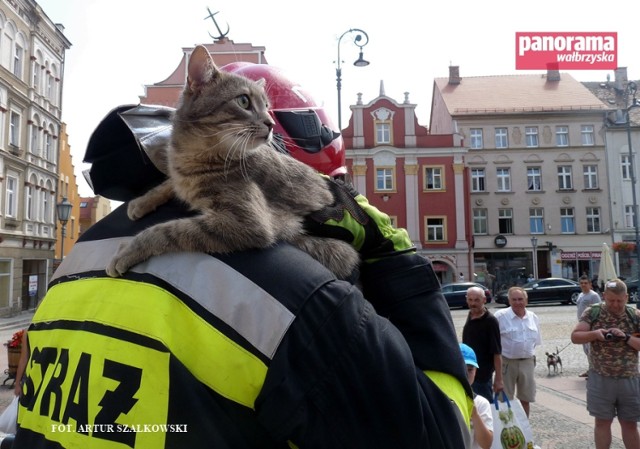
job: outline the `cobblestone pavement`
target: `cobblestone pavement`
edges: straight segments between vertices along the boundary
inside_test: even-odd
[[[593,438],[593,419],[586,410],[586,381],[578,375],[587,370],[588,363],[581,345],[570,344],[570,335],[577,321],[575,306],[565,306],[561,305],[541,306],[528,307],[540,318],[543,343],[536,351],[537,364],[535,372],[537,387],[536,402],[531,404],[530,415],[530,422],[535,442],[541,449],[595,449]],[[546,352],[556,352],[556,347],[560,352],[563,368],[561,373],[550,375],[546,365]],[[462,328],[466,319],[468,310],[452,310],[452,314],[459,339],[461,339]],[[621,438],[619,424],[614,420],[612,427],[613,440],[610,449],[625,449]],[[503,307],[491,304],[490,308],[494,311]]]
[[[542,329],[543,345],[537,349],[537,358],[539,362],[536,368],[537,398],[531,405],[530,421],[536,444],[542,449],[594,449],[593,436],[593,418],[589,416],[586,410],[586,380],[577,376],[587,369],[587,361],[580,345],[570,344],[570,334],[575,324],[575,306],[530,307],[540,318]],[[0,346],[0,413],[14,399],[12,381],[1,384],[7,377],[4,373],[7,366],[7,349]],[[16,330],[26,326],[31,315],[27,313],[12,319],[0,319],[0,342],[6,342]],[[555,352],[556,348],[560,350],[563,366],[562,373],[549,375],[546,365],[545,352]],[[452,315],[459,339],[467,314],[467,310],[453,310]],[[615,420],[612,427],[613,439],[611,449],[624,449],[618,425]]]

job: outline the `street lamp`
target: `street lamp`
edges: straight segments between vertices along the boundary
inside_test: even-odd
[[[635,164],[632,146],[630,111],[634,108],[640,107],[640,101],[636,98],[637,86],[635,82],[632,81],[627,83],[627,89],[625,101],[625,107],[628,102],[629,97],[632,97],[631,105],[627,107],[626,122],[626,129],[628,142],[629,160],[629,173],[631,182],[633,215],[635,235],[636,261],[636,278],[640,276],[640,233],[638,219],[638,208],[636,188],[636,183]]]
[[[369,39],[367,33],[361,29],[353,28],[355,29],[350,29],[342,34],[338,40],[337,53],[338,53],[337,60],[336,74],[338,102],[338,122],[339,132],[342,132],[341,117],[341,68],[340,47],[341,41],[344,36],[350,33],[356,33],[354,40],[354,44],[360,48],[358,59],[354,62],[354,66],[359,67],[363,67],[369,65],[369,62],[363,58],[363,52],[362,48],[368,44]],[[363,38],[365,42],[362,42]]]
[[[538,276],[537,255],[537,251],[538,239],[535,235],[531,237],[531,242],[533,249],[533,275],[534,279],[538,280]]]
[[[62,226],[61,231],[61,261],[64,259],[64,242],[66,235],[66,225],[70,217],[72,209],[72,204],[68,201],[66,197],[63,197],[62,201],[56,205],[56,211],[58,219]]]

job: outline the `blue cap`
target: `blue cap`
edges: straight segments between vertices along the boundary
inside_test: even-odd
[[[467,345],[463,343],[460,343],[460,348],[466,365],[471,365],[477,368],[479,368],[477,361],[476,355],[473,349]]]

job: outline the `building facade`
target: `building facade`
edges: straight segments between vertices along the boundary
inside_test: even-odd
[[[186,77],[189,58],[195,47],[187,47],[182,49],[183,55],[174,72],[164,80],[151,85],[145,85],[145,93],[140,96],[140,103],[145,104],[152,104],[173,107],[177,107],[178,101],[186,82]],[[213,43],[203,44],[207,49],[213,58],[218,67],[235,62],[249,62],[259,64],[267,64],[266,58],[264,54],[266,48],[245,43],[235,43],[229,39],[224,37],[220,39],[216,39]]]
[[[615,251],[615,262],[618,275],[627,279],[638,278],[638,269],[636,243],[638,230],[636,218],[636,210],[640,199],[637,182],[640,167],[636,156],[640,143],[640,104],[630,108],[635,93],[637,103],[640,99],[640,95],[632,90],[627,75],[627,68],[622,67],[614,71],[613,81],[609,78],[603,82],[582,83],[600,99],[607,108],[603,117],[609,185],[611,218],[612,246]],[[634,207],[633,188],[636,192],[636,199]],[[640,81],[636,81],[636,87],[640,85]]]
[[[524,283],[529,276],[540,278],[551,276],[576,279],[583,274],[597,276],[602,243],[612,241],[603,116],[606,107],[585,87],[567,74],[554,71],[537,75],[515,75],[461,78],[458,67],[450,67],[449,77],[434,79],[431,125],[431,133],[458,133],[469,151],[465,158],[465,165],[468,169],[473,270],[476,276],[492,280],[490,286],[495,290]]]
[[[364,105],[361,93],[355,105],[350,106],[352,113],[348,127],[343,130],[348,168],[356,189],[368,198],[369,202],[390,216],[395,226],[406,228],[419,253],[430,259],[442,283],[457,282],[461,272],[467,280],[471,274],[471,261],[469,257],[468,202],[464,162],[465,149],[460,138],[452,133],[439,135],[429,133],[426,127],[419,125],[415,112],[416,104],[411,104],[408,92],[401,103],[385,95],[384,85],[381,81],[379,96]]]
[[[91,197],[79,197],[79,236],[98,221],[107,216],[111,211],[111,201],[104,197],[99,195]]]
[[[66,130],[66,123],[61,123],[60,140],[59,171],[56,204],[66,200],[72,204],[71,214],[68,221],[64,227],[63,233],[63,227],[58,220],[57,224],[56,236],[55,257],[56,262],[60,261],[68,254],[79,237],[80,229],[80,197],[78,193],[78,187],[68,137]]]
[[[18,310],[35,307],[39,299],[43,297],[52,271],[56,238],[55,204],[58,181],[58,152],[61,123],[61,105],[65,52],[71,45],[64,35],[62,26],[55,25],[35,2],[27,0],[1,0],[0,5],[0,268],[0,315],[10,314]]]

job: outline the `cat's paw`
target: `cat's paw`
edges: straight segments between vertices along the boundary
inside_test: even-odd
[[[111,260],[106,268],[106,273],[111,277],[120,277],[130,269],[134,265],[140,262],[139,258],[136,252],[132,251],[130,244],[126,242],[121,244],[115,256]]]
[[[145,216],[151,212],[155,210],[155,206],[151,204],[147,201],[143,201],[142,198],[137,198],[130,201],[127,207],[127,214],[130,220],[134,221],[139,219]]]

